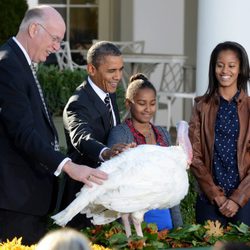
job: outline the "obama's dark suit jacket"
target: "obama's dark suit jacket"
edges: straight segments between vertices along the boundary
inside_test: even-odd
[[[110,120],[108,108],[106,106],[87,81],[84,81],[76,90],[69,100],[65,107],[63,115],[66,139],[68,147],[68,156],[75,162],[81,164],[85,164],[91,167],[95,168],[100,165],[99,155],[102,149],[106,146],[108,135],[110,131]],[[76,193],[79,192],[83,184],[73,180],[66,176],[66,181],[62,203],[62,208],[69,204],[75,197]],[[112,104],[118,125],[120,122],[118,108],[116,102],[116,94],[110,94]],[[75,221],[77,221],[76,217]],[[82,226],[84,226],[83,222]]]

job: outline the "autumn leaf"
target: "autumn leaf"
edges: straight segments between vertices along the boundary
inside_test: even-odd
[[[130,247],[128,248],[132,250],[139,249],[143,249],[145,244],[145,240],[141,239],[142,240],[133,241],[129,241],[128,246]]]
[[[207,229],[206,234],[206,235],[212,237],[210,236],[220,237],[218,236],[223,236],[224,232],[224,231],[223,227],[222,227],[220,222],[218,220],[214,221],[208,220],[207,223],[208,224],[203,227],[206,229]]]
[[[170,246],[173,248],[190,248],[191,246],[191,244],[186,243],[182,243],[180,242],[178,243],[174,243]]]
[[[166,238],[169,232],[170,231],[166,229],[164,230],[163,230],[159,232],[158,233],[158,240],[162,240]]]
[[[114,227],[109,230],[110,231],[105,232],[105,236],[107,240],[108,239],[110,238],[115,234],[121,233],[122,231],[120,228]]]
[[[90,232],[92,232],[90,233],[94,235],[97,234],[101,231],[103,227],[98,225],[99,226],[95,226],[93,229],[92,228]]]
[[[156,224],[150,223],[144,228],[144,230],[143,231],[148,233],[151,234],[157,234],[158,230],[158,228]]]

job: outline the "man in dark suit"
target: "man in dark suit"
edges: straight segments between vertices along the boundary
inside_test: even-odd
[[[88,76],[87,80],[78,87],[73,95],[69,100],[64,110],[64,124],[69,157],[79,164],[87,164],[92,167],[96,168],[102,161],[107,160],[124,150],[131,145],[121,144],[117,144],[110,148],[106,147],[107,138],[111,128],[120,122],[115,93],[122,76],[123,67],[123,60],[120,50],[112,43],[104,41],[92,45],[87,54],[87,64]],[[74,199],[76,194],[80,191],[82,184],[67,177],[62,202],[62,208],[64,208]],[[90,226],[90,221],[83,217],[85,215],[77,215],[66,225],[79,229]],[[111,100],[111,104],[106,103],[108,96]],[[95,177],[91,176],[91,180]]]
[[[104,172],[83,165],[77,165],[58,151],[57,134],[42,93],[36,74],[29,68],[32,62],[38,63],[45,61],[48,55],[58,50],[65,33],[65,24],[59,13],[50,6],[39,6],[27,11],[19,29],[17,36],[10,39],[0,48],[0,241],[17,237],[23,237],[23,244],[34,244],[46,233],[46,219],[49,212],[53,209],[56,199],[54,195],[56,191],[56,177],[62,171],[66,172],[70,177],[88,185],[92,186],[91,181],[100,184],[108,177]]]

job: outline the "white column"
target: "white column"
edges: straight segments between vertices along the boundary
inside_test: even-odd
[[[250,19],[250,0],[198,0],[198,20],[197,53],[197,65],[196,84],[197,94],[202,95],[206,91],[208,84],[208,69],[211,52],[218,43],[230,40],[240,43],[246,50],[250,57],[250,33],[249,29]]]

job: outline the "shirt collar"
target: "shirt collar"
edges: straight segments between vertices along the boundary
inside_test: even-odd
[[[22,51],[29,65],[31,65],[31,60],[27,52],[20,42],[15,38],[17,37],[12,37],[12,38],[16,43]]]
[[[88,77],[88,81],[90,85],[98,96],[102,99],[103,103],[104,101],[104,100],[106,96],[108,93],[106,93],[101,89],[93,82],[89,76]]]
[[[220,97],[221,100],[229,102],[229,103],[233,101],[236,102],[237,102],[238,99],[240,94],[240,90],[237,90],[236,94],[232,97],[232,99],[228,101],[226,100],[221,96]]]

